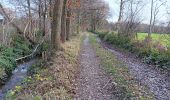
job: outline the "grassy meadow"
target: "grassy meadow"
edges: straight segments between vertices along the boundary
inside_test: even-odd
[[[160,34],[154,33],[151,35],[154,42],[158,42],[158,41],[165,46],[168,46],[169,48],[170,44],[170,35],[166,34]],[[137,39],[142,41],[143,40],[147,37],[148,34],[146,33],[138,33],[137,35]]]

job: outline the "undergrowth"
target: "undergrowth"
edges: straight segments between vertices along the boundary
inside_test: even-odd
[[[90,41],[94,48],[94,49],[101,60],[101,64],[106,71],[112,75],[113,79],[114,82],[115,80],[115,85],[116,87],[114,91],[114,95],[118,97],[121,100],[128,100],[132,99],[139,100],[153,100],[152,95],[149,91],[145,86],[140,86],[132,77],[129,73],[127,66],[126,66],[116,59],[114,55],[110,52],[101,47],[101,45],[97,43],[95,35],[90,35]]]
[[[143,59],[143,63],[144,62],[148,64],[156,65],[158,67],[168,70],[170,70],[170,50],[164,50],[162,46],[160,45],[158,44],[160,43],[154,44],[151,39],[151,41],[149,45],[147,41],[148,40],[141,41],[143,42],[139,41],[138,41],[124,37],[119,36],[115,33],[114,32],[112,33],[104,32],[106,33],[102,32],[96,32],[101,39],[109,43],[110,44],[117,46],[119,48],[123,48],[123,49],[131,52],[136,54],[139,58]]]
[[[0,74],[0,85],[3,85],[7,80],[9,76],[10,78],[10,74],[11,75],[13,70],[15,69],[16,65],[17,62],[14,60],[25,55],[27,55],[31,53],[32,47],[31,43],[30,43],[23,38],[24,37],[18,36],[14,36],[11,42],[10,46],[7,46],[0,44],[0,71],[1,69]]]
[[[42,62],[40,62],[37,64],[32,66],[30,70],[29,69],[30,76],[29,76],[23,80],[23,85],[18,87],[22,87],[21,88],[19,91],[16,89],[12,90],[7,94],[6,98],[19,99],[26,100],[30,99],[31,100],[40,100],[44,99],[51,100],[68,100],[72,99],[75,92],[75,88],[73,84],[75,80],[75,74],[77,73],[78,65],[77,59],[79,54],[80,45],[83,39],[83,36],[81,35],[77,35],[73,37],[70,40],[62,45],[63,49],[63,50],[55,52],[55,53],[49,62],[45,64],[42,64]]]

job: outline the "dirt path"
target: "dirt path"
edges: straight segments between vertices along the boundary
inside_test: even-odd
[[[111,90],[108,90],[112,88],[112,84],[107,84],[110,80],[109,75],[108,77],[100,67],[99,61],[95,54],[95,53],[92,48],[89,42],[89,38],[87,36],[83,44],[80,57],[80,71],[79,76],[77,80],[77,88],[76,92],[77,94],[75,98],[75,100],[115,100],[115,98],[114,98]]]
[[[166,72],[164,72],[153,67],[149,66],[148,65],[141,62],[141,60],[137,59],[133,56],[130,54],[126,54],[128,53],[121,52],[112,47],[111,46],[104,43],[105,44],[102,44],[104,48],[108,50],[114,54],[118,59],[122,61],[129,67],[130,71],[130,72],[142,85],[146,85],[155,96],[155,99],[160,100],[170,100],[170,73]],[[101,41],[99,40],[98,40],[99,42]]]

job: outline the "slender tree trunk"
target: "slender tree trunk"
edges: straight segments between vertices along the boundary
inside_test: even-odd
[[[66,24],[66,40],[69,40],[71,32],[71,12],[69,11],[67,11],[67,15]]]
[[[123,0],[121,0],[120,4],[120,8],[118,21],[119,23],[122,19],[123,15]]]
[[[61,30],[61,41],[64,43],[66,40],[66,11],[67,7],[66,6],[67,0],[62,1],[64,2],[63,5],[62,17],[61,21],[62,19]]]
[[[42,12],[42,6],[41,2],[42,4],[41,0],[39,0],[39,7],[38,11],[39,21],[39,31],[42,31],[42,22],[41,18]]]
[[[31,9],[30,4],[30,0],[27,0],[28,9],[28,13],[29,19],[28,17],[29,25],[29,29],[28,27],[29,31],[29,33],[28,31],[30,38],[33,32],[32,20]]]
[[[77,17],[77,28],[76,30],[77,32],[78,35],[80,31],[80,10],[78,10]]]
[[[151,5],[151,12],[150,23],[149,30],[148,37],[151,38],[152,30],[153,24],[152,26],[153,18],[153,6],[154,0],[152,0]]]
[[[91,26],[91,30],[93,31],[97,30],[95,28],[95,23],[96,25],[95,21],[96,23],[95,15],[94,11],[91,15],[91,24],[90,22]]]
[[[120,32],[121,29],[121,23],[123,15],[123,12],[124,0],[121,0],[120,5],[120,6],[119,10],[120,8],[118,21],[117,26],[118,34],[120,37],[121,31]]]
[[[63,4],[63,0],[55,0],[53,9],[52,22],[52,27],[51,34],[52,34],[51,38],[52,44],[52,48],[56,49],[56,50],[60,49],[60,40],[61,26],[61,20],[62,12]]]
[[[46,0],[44,0],[44,6],[43,19],[43,36],[45,36],[46,28],[46,15],[47,9]]]

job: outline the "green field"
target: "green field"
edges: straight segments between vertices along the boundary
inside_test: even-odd
[[[152,38],[154,41],[155,42],[159,41],[160,42],[164,45],[166,46],[170,46],[170,35],[166,34],[158,34],[154,33],[150,36],[152,36]],[[137,39],[140,40],[144,40],[147,36],[149,34],[145,33],[140,33],[136,34],[138,35]]]

